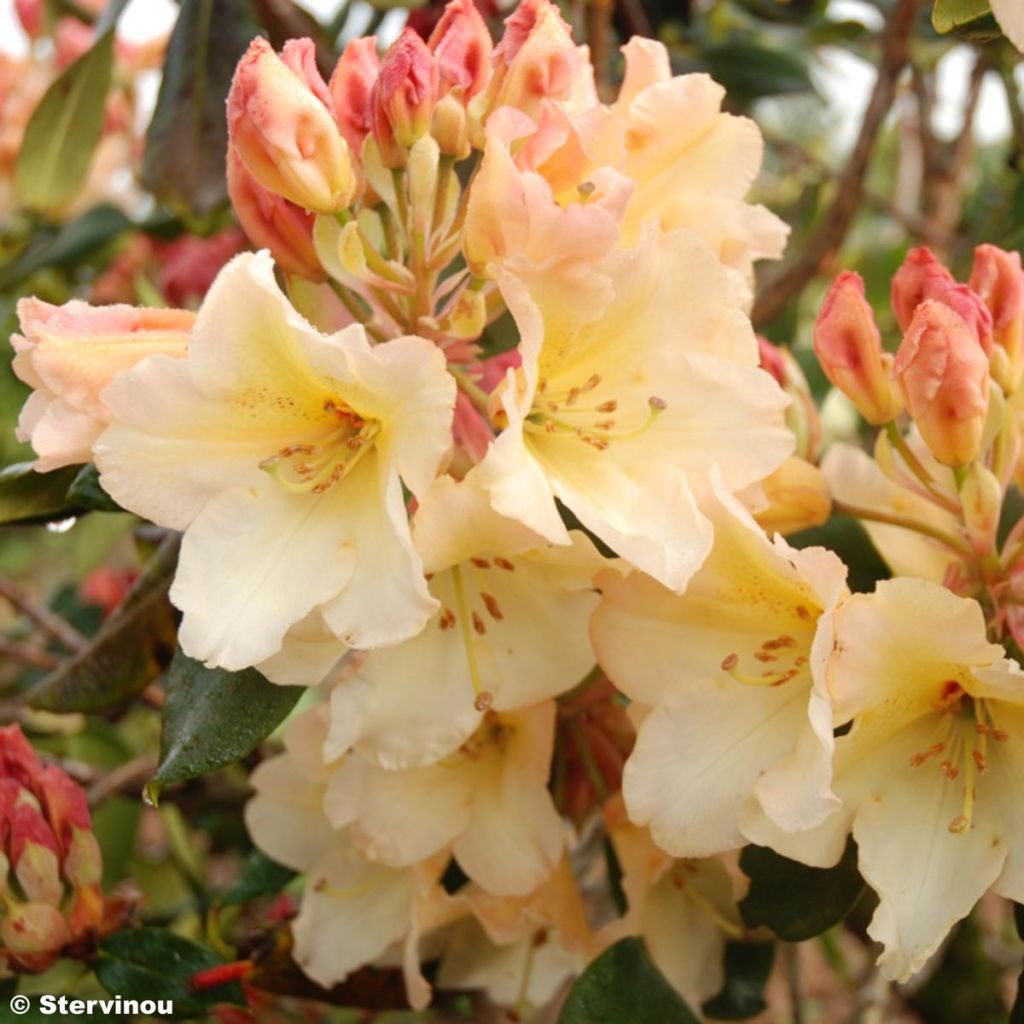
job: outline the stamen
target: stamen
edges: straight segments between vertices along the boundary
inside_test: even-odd
[[[495,620],[500,621],[504,619],[502,610],[496,598],[489,593],[481,592],[481,597],[488,612]]]

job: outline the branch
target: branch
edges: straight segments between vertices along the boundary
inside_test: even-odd
[[[8,601],[12,606],[25,615],[37,626],[67,650],[76,653],[88,646],[88,640],[68,623],[49,609],[33,600],[19,587],[8,579],[0,578],[0,596]]]
[[[775,319],[812,278],[818,274],[842,244],[863,199],[865,178],[876,142],[895,95],[897,81],[907,62],[910,39],[920,0],[899,0],[882,33],[883,49],[877,77],[862,123],[859,135],[847,165],[838,180],[835,199],[814,234],[808,239],[796,260],[766,281],[751,315],[756,327]]]

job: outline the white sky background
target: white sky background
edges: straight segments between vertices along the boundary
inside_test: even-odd
[[[835,138],[839,149],[852,144],[875,75],[870,65],[842,50],[824,49],[814,71],[815,81],[836,120]],[[955,47],[939,64],[936,129],[951,138],[960,130],[960,115],[972,60],[970,47]],[[177,8],[171,0],[131,0],[121,18],[121,30],[128,38],[141,39],[168,31],[173,24]],[[1001,86],[990,73],[983,87],[975,131],[981,142],[993,142],[1009,134],[1009,113]],[[26,52],[26,41],[15,16],[13,0],[0,0],[0,50],[20,54]],[[882,20],[879,11],[862,0],[831,0],[829,14],[836,19],[854,19],[876,28]],[[299,0],[302,5],[321,18],[332,16],[339,0]],[[403,15],[396,10],[388,18],[380,35],[386,37],[397,33]],[[370,19],[370,8],[364,7],[365,19]]]

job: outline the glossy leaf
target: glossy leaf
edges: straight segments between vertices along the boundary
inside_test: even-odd
[[[642,941],[633,937],[622,940],[608,948],[589,965],[570,990],[557,1024],[698,1024],[699,1019],[653,963]]]
[[[196,777],[232,764],[249,754],[290,712],[304,691],[303,687],[282,687],[269,682],[255,669],[234,673],[206,667],[178,650],[166,675],[160,762],[151,784],[155,786]]]
[[[98,37],[89,50],[62,72],[49,87],[29,120],[15,166],[15,187],[18,198],[28,207],[40,211],[56,211],[75,198],[86,179],[102,129],[107,95],[112,76],[114,32],[112,27]]]
[[[764,992],[774,961],[775,948],[773,943],[757,942],[729,942],[726,946],[724,960],[725,977],[722,989],[717,995],[703,1004],[703,1013],[716,1020],[743,1020],[757,1015],[767,1009]]]
[[[114,512],[120,512],[124,511],[107,493],[101,486],[99,478],[99,473],[94,464],[89,464],[81,468],[72,483],[67,494],[68,500],[73,504],[91,511]]]
[[[296,872],[277,863],[270,859],[258,849],[253,849],[245,861],[238,877],[222,897],[221,902],[228,905],[239,904],[262,896],[275,895],[292,879],[296,876]]]
[[[959,27],[982,17],[991,11],[990,3],[986,0],[936,0],[932,13],[932,23],[936,31],[942,34],[948,33]]]
[[[148,132],[142,172],[143,183],[156,197],[174,209],[208,213],[226,200],[225,159],[227,144],[226,98],[237,62],[260,29],[252,20],[247,0],[181,0],[179,16],[169,42],[156,107]]]
[[[846,916],[864,891],[864,882],[857,870],[856,846],[851,839],[838,865],[829,869],[812,868],[783,857],[769,849],[752,845],[745,848],[740,855],[740,869],[751,879],[749,893],[738,905],[744,924],[751,928],[764,926],[786,941],[797,942],[811,938],[827,930]]]
[[[175,643],[176,619],[168,600],[168,594],[177,560],[177,538],[170,538],[164,542],[122,605],[97,634],[89,646],[37,684],[27,695],[27,701],[33,708],[59,712],[97,712],[118,704],[157,678],[169,661]]]
[[[85,510],[70,503],[67,497],[68,490],[78,473],[78,467],[67,467],[48,473],[39,473],[34,470],[31,463],[19,463],[0,470],[0,525],[42,523],[62,520]]]

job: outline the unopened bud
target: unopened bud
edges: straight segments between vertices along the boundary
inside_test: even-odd
[[[792,456],[762,482],[761,487],[768,505],[754,513],[754,517],[766,532],[788,535],[827,522],[831,512],[832,503],[829,485],[819,468],[802,458]]]
[[[934,297],[932,293],[937,284],[947,286],[956,284],[951,272],[939,261],[928,247],[919,247],[909,251],[891,282],[891,298],[893,310],[902,332],[907,330],[918,306],[927,298]]]
[[[264,187],[307,210],[330,214],[346,208],[354,195],[356,180],[348,147],[335,122],[329,92],[315,68],[311,54],[311,40],[291,40],[286,61],[276,55],[265,38],[255,38],[236,69],[228,99],[230,143],[254,178]]]
[[[438,85],[438,67],[426,44],[416,32],[407,28],[385,53],[372,94],[373,131],[386,165],[395,167],[404,165],[405,154],[401,151],[410,149],[415,142],[429,131]]]
[[[12,828],[12,859],[15,875],[26,896],[33,901],[59,906],[64,894],[56,842],[50,828],[39,814],[24,805],[18,808]]]
[[[993,334],[997,349],[1005,353],[1003,364],[998,367],[993,361],[993,374],[1008,392],[1012,393],[1019,386],[1024,368],[1024,272],[1019,251],[1009,252],[988,244],[976,247],[974,263],[969,283],[971,288],[985,304],[993,317]]]
[[[53,964],[70,937],[68,926],[60,910],[48,903],[36,902],[20,903],[9,899],[6,903],[6,912],[0,924],[0,942],[9,960],[22,969],[35,972],[45,971]]]
[[[270,250],[276,262],[287,272],[318,282],[327,278],[317,256],[312,239],[314,216],[283,197],[264,188],[247,169],[237,152],[230,148],[227,157],[227,182],[229,195],[238,220],[254,245]]]
[[[482,292],[473,288],[464,288],[445,321],[446,330],[455,338],[462,341],[474,340],[482,334],[487,322],[486,300]]]
[[[450,92],[440,100],[434,110],[431,128],[431,135],[437,142],[441,153],[459,159],[463,159],[468,156],[471,150],[468,131],[468,125],[466,107]]]
[[[814,326],[814,348],[822,368],[831,383],[847,396],[866,420],[873,425],[880,425],[893,419],[900,411],[901,403],[891,380],[892,355],[884,352],[872,309],[866,299],[863,279],[855,272],[844,272],[835,279],[824,300]]]
[[[360,154],[363,141],[372,129],[372,93],[380,68],[376,36],[354,38],[349,42],[337,63],[329,83],[329,87],[338,126],[353,154]]]
[[[923,439],[938,461],[950,467],[962,466],[974,460],[980,449],[988,409],[989,385],[988,361],[979,343],[975,331],[951,308],[939,301],[927,300],[918,307],[897,354],[894,369],[909,412],[916,423]]]
[[[493,46],[489,31],[473,0],[450,0],[428,41],[429,48],[434,54],[438,65],[440,90],[443,95],[456,89],[464,102],[483,90],[489,79],[491,71],[490,62]]]
[[[997,532],[1003,503],[1003,490],[995,474],[979,461],[975,461],[968,469],[960,489],[960,496],[967,536],[976,554],[982,556],[995,552]]]

